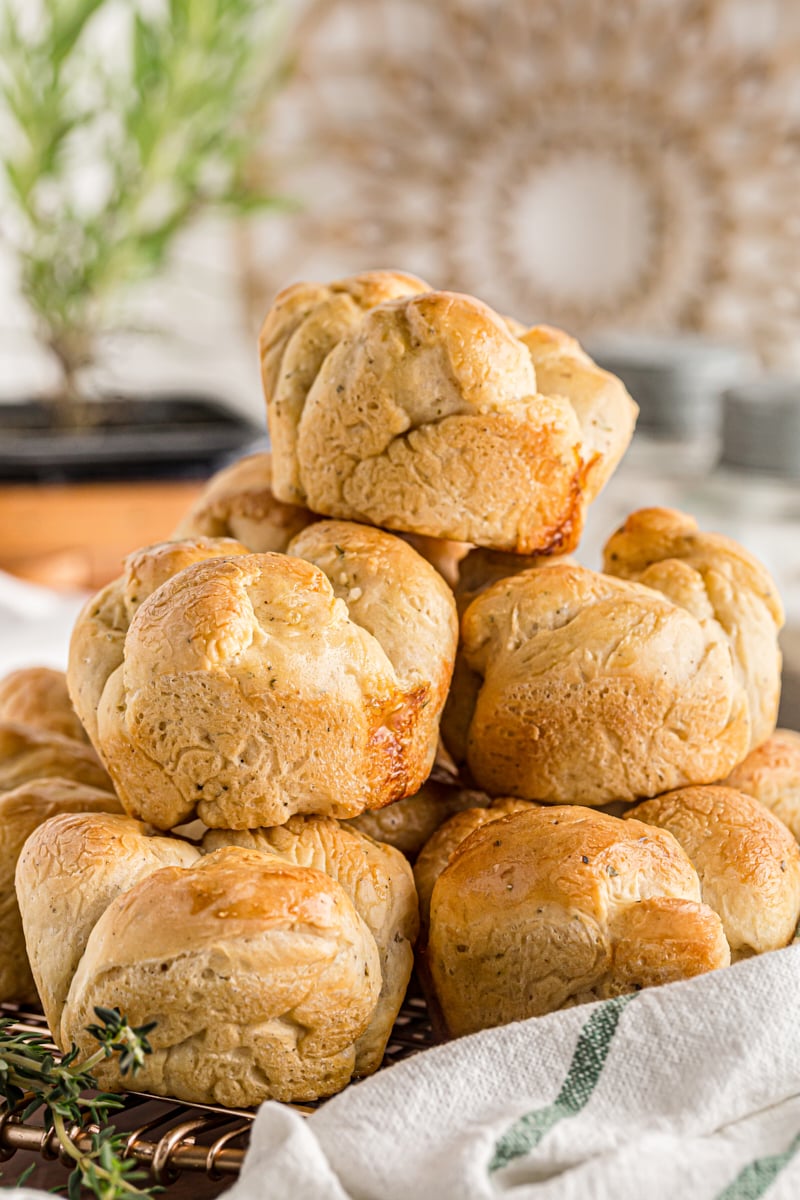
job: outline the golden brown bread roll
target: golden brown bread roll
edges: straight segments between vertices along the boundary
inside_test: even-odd
[[[431,903],[428,961],[439,1004],[451,1033],[457,1036],[580,1003],[686,978],[729,963],[729,951],[718,915],[700,901],[699,878],[673,836],[637,821],[624,821],[583,808],[558,806],[518,812],[473,831],[455,852],[434,886]]]
[[[462,842],[475,830],[515,812],[527,810],[538,806],[531,802],[509,798],[498,798],[492,801],[480,792],[467,792],[463,795],[477,797],[473,805],[455,814],[438,827],[422,849],[414,865],[414,876],[418,895],[421,921],[427,928],[432,892],[437,880]]]
[[[781,658],[777,636],[785,618],[776,586],[765,568],[736,542],[717,534],[701,532],[692,516],[662,507],[635,511],[605,545],[604,569],[610,574],[655,588],[702,620],[717,620],[729,641],[737,673],[746,693],[751,730],[747,750],[762,743],[775,729],[780,695]]]
[[[107,679],[99,703],[97,740],[126,811],[164,830],[198,815],[208,826],[241,829],[282,824],[296,811],[347,817],[415,792],[428,775],[435,756],[439,719],[451,676],[457,634],[453,595],[436,571],[401,540],[372,528],[341,522],[321,522],[307,528],[289,546],[290,555],[244,555],[195,563],[169,579],[137,609],[124,641],[124,662]]]
[[[738,956],[785,947],[794,935],[800,916],[800,850],[786,826],[760,802],[728,786],[682,788],[638,805],[625,819],[633,818],[669,831],[678,840],[697,870],[701,883],[703,901],[719,914],[732,952]]]
[[[31,726],[3,720],[0,724],[0,794],[34,780],[57,777],[113,792],[111,780],[90,745],[85,742]]]
[[[307,525],[319,519],[307,509],[277,501],[272,489],[271,456],[269,452],[260,452],[240,459],[215,474],[190,510],[173,533],[175,539],[184,539],[202,536],[210,538],[232,537],[254,552],[284,552],[291,539]]]
[[[264,387],[273,442],[275,493],[284,501],[303,504],[318,512],[408,532],[523,553],[572,549],[579,539],[586,508],[615,467],[631,438],[636,408],[620,381],[600,370],[565,336],[533,330],[522,342],[499,315],[471,296],[430,290],[422,282],[379,272],[323,287],[301,284],[280,295],[261,332]],[[546,393],[537,384],[534,354],[558,384],[558,392]],[[338,323],[330,318],[332,305],[346,308],[347,320]]]
[[[379,810],[366,811],[359,816],[345,821],[344,825],[398,849],[412,860],[442,823],[455,813],[485,803],[487,798],[483,793],[463,789],[430,777],[415,795],[397,801]]]
[[[357,1074],[371,1073],[380,1066],[387,1042],[406,993],[413,964],[413,948],[419,925],[417,898],[412,871],[401,853],[329,818],[295,816],[284,826],[271,829],[234,831],[212,830],[204,837],[203,850],[213,851],[230,844],[276,856],[297,866],[312,867],[335,879],[343,888],[375,939],[380,959],[381,991],[368,1026],[355,1043],[355,1070]]]
[[[178,839],[151,836],[146,826],[121,815],[93,813],[62,813],[41,824],[26,841],[18,860],[15,883],[31,969],[51,1032],[58,1038],[63,1009],[75,973],[95,924],[115,897],[129,890],[135,883],[165,866],[189,866],[200,858],[199,849]]]
[[[97,710],[103,691],[110,676],[122,664],[125,638],[132,619],[143,602],[166,580],[194,563],[213,558],[247,553],[247,548],[233,539],[195,537],[180,541],[161,543],[135,551],[125,559],[123,574],[88,601],[79,615],[70,642],[67,681],[72,702],[93,743],[98,749]]]
[[[43,667],[33,667],[16,670],[0,680],[0,721],[11,721],[62,735],[80,741],[87,741],[87,735],[72,705],[68,693],[65,674],[61,671]]]
[[[459,694],[453,694],[441,729],[446,746],[458,763],[466,761],[475,783],[491,795],[511,795],[534,800],[599,806],[612,800],[635,800],[685,784],[715,782],[745,756],[750,733],[746,697],[731,660],[729,643],[716,620],[697,617],[653,589],[574,566],[553,565],[545,570],[532,569],[493,584],[473,601],[463,616],[461,656],[469,671]]]
[[[340,885],[326,874],[237,846],[212,853],[190,869],[168,868],[151,875],[112,902],[95,925],[72,984],[62,1020],[60,1040],[88,1051],[92,1042],[85,1030],[96,1004],[119,1006],[135,1025],[156,1015],[159,1023],[149,1039],[154,1049],[137,1075],[137,1085],[147,1091],[200,1103],[253,1106],[268,1098],[291,1101],[316,1099],[342,1089],[356,1068],[356,1043],[372,1018],[381,984],[379,959],[374,939]],[[112,1059],[96,1069],[100,1086],[119,1090],[125,1086]]]
[[[757,799],[769,809],[790,829],[796,840],[800,841],[800,732],[778,729],[770,738],[752,751],[743,762],[739,764],[723,783]]]
[[[29,967],[22,924],[14,884],[16,865],[26,840],[36,828],[58,813],[121,812],[119,802],[112,793],[70,780],[55,777],[34,780],[0,795],[0,1001],[36,1002],[38,998],[35,984]],[[51,927],[50,936],[57,939],[63,937],[63,931]]]
[[[401,854],[325,818],[294,818],[280,830],[210,831],[201,850],[177,839],[150,836],[146,827],[123,816],[60,816],[40,827],[26,843],[17,868],[17,885],[32,966],[56,1041],[90,1048],[85,1029],[95,1005],[118,1006],[134,1024],[158,1020],[151,1040],[154,1050],[136,1080],[143,1089],[201,1103],[254,1105],[265,1099],[310,1100],[339,1090],[354,1075],[377,1069],[409,976],[418,920],[413,877]],[[113,1061],[99,1071],[101,1085],[117,1090],[125,1085]],[[53,926],[71,934],[53,940]]]

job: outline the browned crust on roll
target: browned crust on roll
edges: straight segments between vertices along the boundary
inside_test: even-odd
[[[212,827],[241,828],[282,824],[296,811],[348,817],[414,793],[430,772],[436,751],[438,722],[450,680],[457,639],[453,595],[436,571],[402,541],[378,530],[342,522],[318,522],[292,541],[289,555],[240,555],[197,562],[164,581],[138,608],[125,635],[122,661],[104,682],[99,702],[97,738],[127,812],[166,830],[196,815]]]

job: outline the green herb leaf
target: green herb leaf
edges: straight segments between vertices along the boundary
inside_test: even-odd
[[[156,1188],[139,1189],[132,1181],[146,1178],[134,1161],[123,1158],[126,1139],[107,1123],[110,1113],[124,1106],[124,1101],[118,1096],[100,1092],[87,1096],[86,1091],[97,1091],[97,1082],[92,1073],[93,1066],[112,1054],[119,1054],[121,1070],[137,1071],[151,1049],[147,1036],[155,1027],[152,1022],[134,1029],[117,1009],[95,1008],[99,1023],[88,1030],[98,1043],[98,1050],[80,1063],[75,1045],[59,1059],[50,1048],[46,1036],[16,1032],[10,1019],[0,1019],[0,1094],[9,1109],[26,1119],[41,1108],[45,1130],[55,1129],[63,1151],[75,1164],[69,1180],[68,1196],[81,1198],[83,1188],[100,1200],[124,1200],[133,1196],[151,1197],[162,1189]],[[92,1123],[105,1126],[92,1134],[90,1151],[81,1151],[74,1138],[73,1127],[84,1128]]]

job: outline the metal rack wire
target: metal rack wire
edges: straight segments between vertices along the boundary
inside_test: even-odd
[[[155,1183],[167,1186],[183,1171],[201,1172],[214,1181],[239,1174],[255,1112],[178,1102],[142,1093],[130,1092],[125,1097],[125,1108],[114,1114],[114,1126],[127,1134],[126,1154],[148,1169]],[[426,1004],[422,996],[412,992],[406,999],[395,1024],[382,1066],[390,1066],[433,1044],[434,1037]],[[36,1113],[24,1122],[0,1109],[0,1163],[7,1160],[20,1150],[30,1151],[51,1160],[64,1157],[55,1131],[44,1131]],[[0,1016],[13,1019],[15,1032],[40,1035],[48,1030],[43,1015],[32,1009],[5,1003],[0,1005]],[[98,1128],[89,1126],[79,1132],[71,1131],[78,1145],[89,1147],[92,1134]],[[310,1113],[323,1102],[290,1106],[305,1114]]]

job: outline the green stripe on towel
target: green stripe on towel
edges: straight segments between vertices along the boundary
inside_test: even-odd
[[[587,1104],[598,1082],[613,1041],[622,1011],[634,997],[635,992],[608,1000],[593,1012],[581,1031],[569,1069],[561,1090],[553,1103],[524,1115],[496,1142],[493,1157],[489,1165],[490,1174],[504,1167],[513,1160],[532,1151],[551,1128],[561,1120],[576,1114]]]
[[[759,1200],[775,1180],[781,1171],[794,1156],[800,1147],[800,1135],[798,1133],[784,1152],[754,1160],[742,1169],[735,1179],[717,1196],[716,1200]]]

